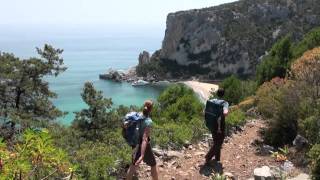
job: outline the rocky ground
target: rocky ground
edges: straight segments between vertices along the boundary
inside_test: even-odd
[[[285,173],[289,176],[296,177],[302,172],[300,169],[294,167],[291,162],[277,162],[270,154],[269,150],[272,150],[272,147],[263,145],[260,137],[259,132],[264,125],[263,121],[259,120],[252,120],[243,127],[241,132],[236,133],[232,137],[226,138],[222,151],[222,166],[216,165],[204,166],[204,157],[209,148],[210,138],[208,138],[197,144],[190,144],[180,151],[166,151],[155,149],[155,153],[157,156],[157,161],[159,169],[159,175],[160,179],[167,180],[167,179],[172,180],[176,179],[179,180],[203,180],[212,179],[212,177],[215,173],[219,172],[223,173],[231,179],[249,179],[254,177],[254,171],[259,174],[266,174],[270,173],[274,176],[280,176],[280,172]],[[150,168],[144,164],[142,164],[137,175],[138,179],[151,179],[150,174]],[[301,179],[306,179],[306,175],[300,175]]]

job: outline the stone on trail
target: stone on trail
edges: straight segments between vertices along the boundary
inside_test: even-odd
[[[157,148],[153,148],[152,150],[155,155],[159,157],[159,156],[163,156],[164,155],[164,151],[162,150]]]
[[[169,151],[165,153],[164,152],[164,156],[165,156],[167,160],[170,160],[174,158],[183,158],[184,157],[183,153],[176,151]]]
[[[271,180],[272,178],[271,172],[269,167],[267,166],[262,166],[264,167],[254,169],[254,179],[257,180]]]
[[[301,174],[296,177],[289,179],[287,180],[309,180],[310,179],[309,175],[303,173]]]

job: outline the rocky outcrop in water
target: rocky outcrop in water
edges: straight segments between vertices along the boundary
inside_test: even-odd
[[[315,27],[320,26],[320,5],[319,0],[241,0],[240,1],[209,8],[170,13],[167,18],[167,25],[161,51],[157,51],[158,54],[152,56],[151,61],[156,60],[161,61],[159,63],[167,73],[167,77],[180,76],[184,76],[201,75],[206,78],[215,78],[230,74],[237,74],[241,76],[246,76],[254,74],[256,66],[261,58],[271,47],[278,39],[291,32],[294,39],[299,39],[310,30]]]

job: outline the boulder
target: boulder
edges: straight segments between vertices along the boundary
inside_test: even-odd
[[[121,82],[124,76],[124,74],[119,72],[115,70],[110,69],[106,74],[100,74],[99,77],[100,79],[109,80],[115,81],[117,82]]]
[[[295,168],[293,163],[292,162],[287,160],[288,161],[286,161],[281,165],[281,169],[286,173],[288,174]]]
[[[260,154],[263,155],[268,155],[275,151],[275,150],[272,146],[266,145],[262,145],[260,149]]]
[[[287,180],[309,180],[310,179],[309,175],[308,175],[304,173],[301,174],[296,177],[289,179]]]
[[[257,180],[271,180],[272,178],[272,176],[270,168],[267,166],[262,166],[264,167],[254,169],[254,179]]]
[[[302,136],[301,135],[297,135],[293,142],[293,144],[296,148],[297,150],[301,150],[307,147],[308,145],[308,140]]]

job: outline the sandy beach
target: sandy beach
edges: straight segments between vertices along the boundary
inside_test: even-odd
[[[209,93],[212,91],[216,91],[218,89],[218,85],[209,83],[204,83],[196,81],[185,81],[181,83],[183,83],[192,89],[193,89],[194,92],[198,94],[201,100],[201,101],[205,102],[209,98],[211,94]]]

